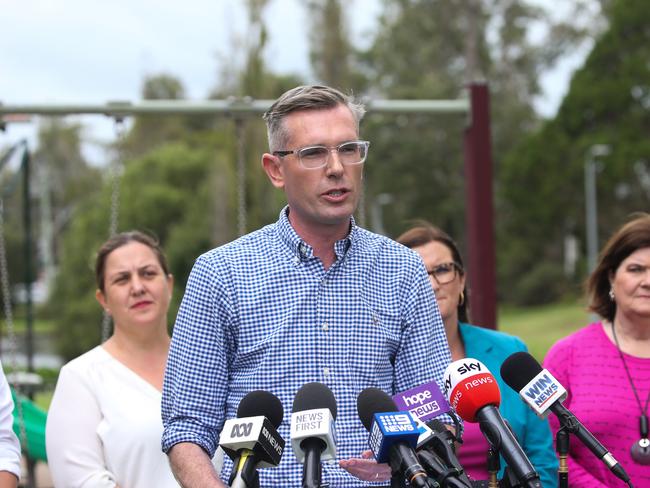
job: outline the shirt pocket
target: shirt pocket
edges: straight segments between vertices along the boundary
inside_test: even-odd
[[[349,351],[348,360],[357,388],[361,390],[370,387],[376,387],[386,391],[391,391],[394,378],[394,364],[399,349],[400,339],[401,320],[397,314],[363,299],[361,308],[354,314]]]

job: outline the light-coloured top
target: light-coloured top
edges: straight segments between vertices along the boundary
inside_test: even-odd
[[[19,478],[21,473],[20,458],[21,460],[21,453],[19,441],[12,428],[13,424],[13,413],[14,405],[9,386],[0,363],[0,471],[7,471],[12,473]]]
[[[119,486],[123,488],[157,487],[178,487],[169,466],[167,457],[161,450],[160,441],[163,428],[160,413],[161,393],[152,385],[114,358],[103,347],[98,346],[65,365],[61,370],[49,411],[46,428],[46,445],[49,467],[56,487],[87,487],[98,488]]]

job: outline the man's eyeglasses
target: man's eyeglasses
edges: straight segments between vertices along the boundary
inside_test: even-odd
[[[370,142],[366,141],[350,141],[334,146],[323,146],[321,145],[309,146],[292,150],[274,151],[272,155],[283,157],[292,154],[296,155],[301,165],[306,169],[317,169],[325,166],[328,162],[330,156],[330,152],[336,151],[339,161],[344,165],[352,165],[364,163],[366,159]]]
[[[433,278],[437,281],[439,285],[443,285],[449,283],[455,279],[457,272],[461,270],[461,268],[458,264],[453,262],[440,264],[427,271],[428,275]]]

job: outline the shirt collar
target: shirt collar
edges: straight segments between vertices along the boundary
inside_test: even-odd
[[[288,205],[281,210],[277,224],[278,234],[283,243],[289,248],[291,252],[297,259],[304,260],[309,259],[313,257],[313,248],[301,239],[291,225],[288,216],[289,209]],[[346,237],[336,242],[334,247],[335,253],[338,259],[342,259],[350,248],[359,240],[359,232],[354,217],[350,217],[350,231]]]

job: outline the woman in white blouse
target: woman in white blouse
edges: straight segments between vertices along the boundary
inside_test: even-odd
[[[21,451],[19,441],[13,430],[13,415],[14,405],[8,383],[1,364],[0,365],[0,488],[13,488],[17,487],[19,478],[21,473]]]
[[[162,426],[160,408],[162,383],[170,341],[167,325],[167,315],[172,292],[173,279],[162,251],[155,240],[143,233],[134,231],[119,234],[108,240],[99,250],[96,258],[97,300],[113,319],[115,332],[107,341],[68,363],[61,370],[48,415],[46,430],[46,444],[49,466],[56,487],[119,487],[124,488],[147,487],[178,487],[160,445]]]

